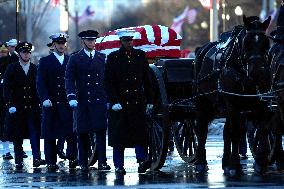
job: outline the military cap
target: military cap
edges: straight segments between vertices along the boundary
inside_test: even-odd
[[[17,40],[15,39],[10,39],[10,40],[6,42],[7,46],[16,46],[17,44]]]
[[[94,39],[98,37],[99,33],[97,31],[93,30],[86,30],[81,32],[78,34],[78,38],[79,37],[82,39]]]
[[[136,31],[131,29],[118,29],[120,30],[116,30],[115,34],[121,39],[123,40],[124,39],[131,39],[133,38]]]
[[[54,34],[49,37],[52,41],[53,42],[63,42],[63,43],[67,42],[67,38],[69,38],[69,36],[67,34],[63,33],[56,33]]]
[[[32,48],[32,44],[27,42],[22,42],[20,43],[16,46],[15,51],[18,52],[18,53],[23,51],[26,50],[30,52],[31,52]]]

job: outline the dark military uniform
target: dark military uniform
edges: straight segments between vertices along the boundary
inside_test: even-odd
[[[5,141],[6,140],[4,136],[4,122],[6,109],[3,97],[3,77],[7,67],[9,63],[9,57],[7,56],[5,57],[1,57],[0,60],[0,95],[1,93],[0,98],[0,139],[1,141]]]
[[[8,65],[4,78],[4,99],[8,110],[11,106],[16,108],[16,112],[11,114],[7,111],[6,120],[6,133],[9,140],[14,142],[15,154],[15,164],[23,163],[22,148],[23,139],[30,139],[31,143],[32,151],[34,160],[40,160],[40,151],[39,147],[40,137],[40,113],[39,100],[36,91],[36,77],[37,69],[36,65],[30,63],[29,71],[26,75],[21,66],[19,62]]]
[[[110,110],[110,117],[108,133],[109,145],[114,147],[114,161],[115,167],[123,167],[123,156],[124,148],[129,147],[135,147],[136,151],[136,157],[138,162],[141,162],[145,160],[145,147],[147,146],[148,136],[146,126],[146,104],[152,104],[152,96],[148,62],[143,51],[136,49],[132,49],[131,51],[127,51],[123,46],[117,51],[113,52],[108,56],[106,65],[105,76],[105,84],[109,102],[111,107],[115,104],[121,104],[123,110],[116,111]]]
[[[49,107],[42,107],[42,116],[41,131],[41,135],[45,140],[45,151],[46,161],[48,165],[55,165],[57,161],[57,154],[56,139],[66,138],[67,142],[67,157],[70,161],[76,159],[77,155],[77,143],[76,136],[73,132],[73,112],[71,108],[68,103],[66,95],[65,86],[65,72],[67,63],[70,57],[64,54],[64,60],[62,66],[61,64],[53,53],[49,55],[40,59],[39,64],[37,78],[37,90],[42,104],[46,100],[50,100],[53,106]]]
[[[105,134],[107,127],[107,116],[106,95],[104,89],[103,84],[105,61],[105,55],[102,54],[96,51],[95,55],[92,59],[86,54],[84,50],[82,50],[77,53],[72,55],[69,60],[66,71],[66,88],[69,101],[74,100],[78,100],[78,105],[75,109],[75,130],[78,136],[79,164],[84,167],[87,167],[88,153],[88,148],[90,145],[89,134],[96,133],[96,139],[98,150],[98,163],[106,163],[106,144]]]

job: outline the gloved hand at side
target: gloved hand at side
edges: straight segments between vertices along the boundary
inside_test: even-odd
[[[76,108],[78,104],[77,100],[70,100],[69,103],[70,107],[75,108]]]
[[[52,106],[52,102],[48,99],[42,102],[44,103],[42,104],[44,108],[45,107],[51,107]]]
[[[117,111],[121,110],[122,108],[121,104],[117,103],[118,104],[114,104],[112,107],[112,110]]]
[[[9,109],[9,113],[12,114],[16,112],[16,108],[14,107],[10,107]]]

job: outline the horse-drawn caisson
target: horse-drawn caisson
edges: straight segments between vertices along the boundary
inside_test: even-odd
[[[195,166],[196,172],[205,172],[207,168],[206,151],[205,146],[208,128],[208,124],[216,117],[226,117],[226,122],[224,128],[224,151],[222,164],[225,174],[232,176],[240,175],[242,171],[239,154],[239,147],[242,119],[249,119],[253,121],[255,127],[249,133],[249,142],[255,161],[255,170],[261,174],[273,159],[275,150],[280,152],[282,148],[280,133],[274,131],[280,128],[278,123],[273,131],[271,121],[283,119],[282,111],[273,111],[271,102],[275,102],[278,93],[271,83],[270,63],[267,56],[270,45],[269,38],[265,32],[270,23],[270,17],[262,23],[257,17],[244,17],[244,26],[236,26],[233,30],[222,35],[219,41],[206,44],[197,50],[195,59],[185,59],[179,58],[179,49],[181,38],[178,34],[169,28],[157,25],[135,27],[137,34],[134,38],[134,47],[145,50],[149,60],[155,60],[150,65],[153,82],[153,89],[155,93],[154,108],[148,116],[149,140],[148,152],[152,170],[160,169],[163,165],[167,156],[170,137],[170,133],[172,133],[178,153],[184,161]],[[119,47],[118,39],[112,31],[98,39],[97,49],[107,54]],[[276,158],[281,165],[279,153]],[[284,84],[282,80],[276,84]]]

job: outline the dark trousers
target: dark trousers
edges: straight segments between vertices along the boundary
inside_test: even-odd
[[[27,121],[30,142],[32,150],[33,160],[37,159],[41,159],[40,150],[40,136],[34,129],[34,120],[32,115],[30,115]],[[23,146],[22,148],[23,143],[23,139],[19,138],[13,141],[14,147],[15,159],[15,163],[18,164],[23,162]]]
[[[23,143],[23,139],[17,139],[13,141],[14,150],[15,160],[15,164],[19,164],[23,162],[23,146],[22,148]]]
[[[58,145],[56,143],[56,139],[45,139],[44,147],[46,162],[47,164],[52,165],[56,164],[57,160],[57,149]],[[76,137],[75,135],[71,135],[66,137],[67,147],[66,152],[66,156],[68,160],[75,160],[77,157],[77,142]]]
[[[35,128],[34,117],[31,112],[28,119],[28,123],[29,137],[32,150],[33,159],[35,160],[36,159],[41,159],[40,144],[40,133],[37,132],[33,129]]]
[[[91,147],[90,135],[87,133],[80,133],[82,134],[78,134],[78,152],[79,165],[82,166],[87,166],[88,164],[89,150]],[[94,133],[96,134],[96,144],[98,156],[98,163],[106,163],[106,131],[104,130]]]
[[[57,151],[61,152],[62,151],[64,150],[65,137],[62,137],[58,139],[57,144]]]
[[[117,169],[118,168],[124,167],[124,154],[125,148],[121,147],[113,147],[113,159],[114,165]],[[142,162],[146,160],[146,151],[145,147],[140,146],[136,145],[138,146],[135,146],[135,151],[137,162],[138,163]]]

